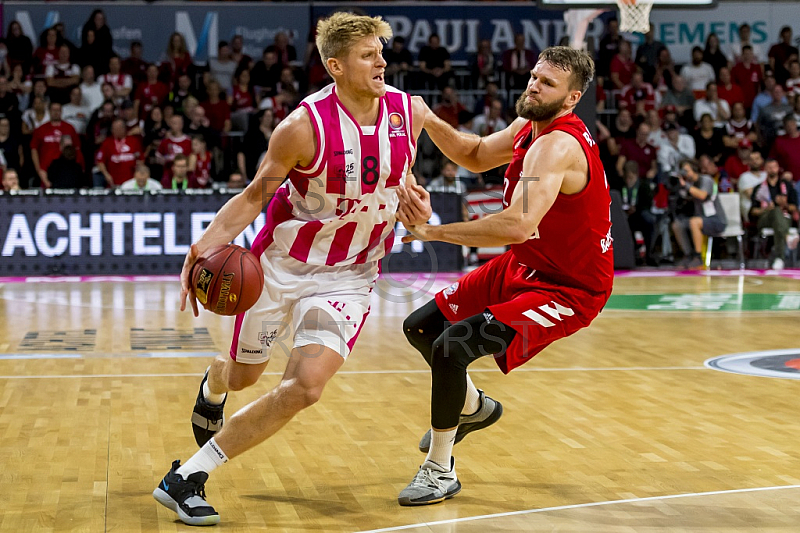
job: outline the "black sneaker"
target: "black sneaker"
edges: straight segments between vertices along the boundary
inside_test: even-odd
[[[201,526],[218,524],[220,520],[218,513],[205,500],[204,484],[208,478],[208,474],[204,472],[195,472],[184,479],[177,471],[181,462],[177,460],[172,463],[172,468],[153,492],[154,498],[160,503],[178,514],[180,520],[189,525]]]
[[[495,423],[503,415],[503,408],[501,403],[485,395],[483,391],[478,389],[480,400],[480,407],[476,413],[469,415],[460,415],[459,424],[456,434],[454,444],[459,443],[465,436],[471,432],[485,428]],[[429,429],[419,442],[419,450],[424,453],[428,453],[431,442],[431,432]]]
[[[195,439],[200,448],[207,442],[222,428],[224,421],[224,415],[223,411],[227,395],[221,404],[218,405],[209,403],[203,396],[203,385],[207,382],[209,369],[208,368],[201,382],[200,387],[192,415],[192,427]]]

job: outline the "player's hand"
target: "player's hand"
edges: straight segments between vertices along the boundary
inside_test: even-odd
[[[432,217],[432,208],[430,202],[430,194],[420,185],[414,184],[409,186],[404,186],[398,187],[397,192],[400,203],[397,215],[398,220],[407,225],[418,225],[426,223]]]
[[[190,289],[191,280],[190,277],[192,268],[196,262],[200,254],[196,245],[192,244],[189,251],[186,256],[184,264],[181,273],[181,284],[180,307],[180,311],[184,311],[186,307],[186,300],[188,296],[195,317],[199,316],[198,307],[194,291]]]
[[[418,225],[412,225],[404,224],[405,228],[410,233],[402,238],[402,243],[409,243],[415,240],[425,241],[429,240],[428,238],[427,231],[430,226],[426,223]]]

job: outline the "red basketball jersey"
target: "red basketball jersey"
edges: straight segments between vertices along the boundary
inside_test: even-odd
[[[519,261],[559,284],[597,292],[610,291],[613,283],[613,256],[611,231],[609,190],[597,145],[583,122],[572,113],[555,120],[536,137],[532,137],[531,122],[527,123],[516,136],[512,160],[505,174],[504,193],[504,206],[508,206],[517,185],[521,178],[524,158],[528,150],[535,147],[536,140],[553,131],[562,131],[571,135],[580,143],[586,157],[589,171],[587,185],[581,192],[570,195],[559,193],[555,202],[542,219],[535,233],[524,243],[510,246],[512,251]]]

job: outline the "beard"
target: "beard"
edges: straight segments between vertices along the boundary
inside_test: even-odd
[[[520,97],[516,103],[516,109],[517,115],[531,121],[545,121],[553,119],[561,109],[566,99],[566,97],[559,101],[548,103],[539,103],[527,101],[528,93],[526,90]]]

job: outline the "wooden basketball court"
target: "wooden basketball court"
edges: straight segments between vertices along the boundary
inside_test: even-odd
[[[498,425],[470,436],[455,448],[456,466],[464,491],[444,504],[418,508],[400,508],[395,501],[423,459],[416,442],[428,426],[430,377],[423,360],[406,342],[400,329],[404,316],[453,278],[383,281],[371,314],[349,361],[329,385],[320,403],[303,413],[270,440],[214,472],[206,487],[208,498],[223,517],[217,529],[228,531],[406,531],[449,532],[518,531],[618,532],[629,531],[796,531],[800,520],[800,426],[797,415],[798,381],[721,372],[704,366],[704,360],[725,354],[799,348],[800,276],[750,275],[618,277],[613,301],[590,328],[552,346],[520,370],[504,377],[489,359],[472,365],[474,382],[504,404],[505,415]],[[189,531],[149,495],[176,457],[186,460],[196,449],[189,422],[200,378],[213,352],[227,351],[232,321],[204,312],[198,320],[177,311],[178,281],[147,278],[138,280],[5,283],[0,286],[0,482],[2,531]],[[286,357],[276,357],[258,385],[229,397],[228,414],[277,384]],[[771,365],[790,379],[800,363],[790,355]],[[420,297],[414,302],[399,301],[413,293]]]

